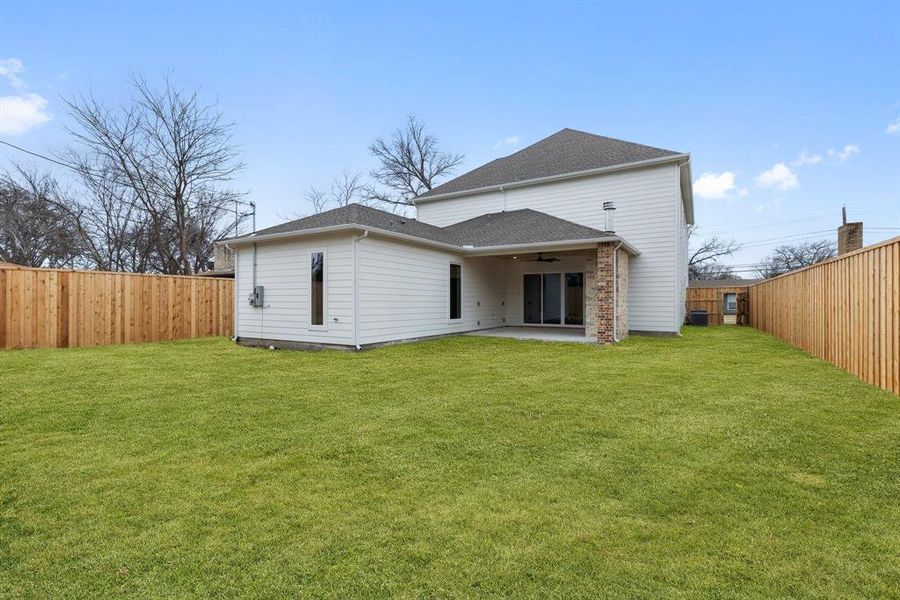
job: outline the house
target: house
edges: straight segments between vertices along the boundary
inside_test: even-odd
[[[407,218],[360,205],[350,205],[224,241],[235,252],[236,298],[235,336],[240,343],[361,348],[385,343],[498,328],[527,327],[531,331],[554,330],[582,340],[611,343],[633,332],[677,335],[684,320],[687,279],[687,225],[694,222],[689,155],[577,131],[565,129],[522,150],[472,170],[419,196],[415,201],[416,218]]]

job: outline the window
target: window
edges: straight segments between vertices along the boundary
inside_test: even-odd
[[[450,281],[449,290],[450,288],[449,315],[450,319],[461,319],[462,303],[461,265],[457,264],[450,264]]]
[[[311,252],[310,291],[310,324],[320,326],[324,325],[324,252]]]
[[[724,303],[725,301],[725,314],[736,314],[737,310],[737,302],[735,293],[726,293]]]

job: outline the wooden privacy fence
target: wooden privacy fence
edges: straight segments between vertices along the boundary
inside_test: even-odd
[[[735,314],[735,324],[746,325],[747,313],[747,298],[748,286],[723,286],[717,287],[711,286],[709,287],[689,287],[686,291],[686,313],[689,317],[691,310],[705,310],[708,314],[709,325],[720,325],[725,324],[724,295],[731,293],[736,294],[738,302]]]
[[[234,280],[229,279],[29,268],[0,264],[0,348],[61,348],[169,340],[184,338],[233,335]]]
[[[750,288],[750,325],[774,335],[854,374],[869,383],[900,395],[900,236],[830,260],[759,283]]]

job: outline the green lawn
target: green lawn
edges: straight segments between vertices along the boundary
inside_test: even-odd
[[[238,347],[222,339],[74,350],[0,351],[0,597],[385,596],[702,596],[713,597],[832,596],[883,597],[900,595],[900,400],[755,330],[711,327],[674,339],[632,338],[613,348],[478,338],[453,338],[355,353],[270,351]]]

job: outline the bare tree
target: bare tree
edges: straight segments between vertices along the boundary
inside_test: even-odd
[[[197,92],[184,94],[167,79],[161,91],[152,89],[144,79],[134,77],[131,82],[137,96],[132,103],[118,111],[109,110],[93,97],[81,97],[67,102],[76,126],[69,130],[80,146],[80,150],[70,150],[64,157],[81,172],[88,189],[94,189],[99,178],[112,186],[102,191],[113,204],[115,216],[147,228],[143,236],[155,253],[153,269],[172,274],[192,274],[212,259],[212,240],[221,237],[233,227],[234,203],[243,195],[225,187],[243,166],[231,139],[231,126],[214,107],[201,104]],[[122,204],[137,208],[136,214],[129,214]]]
[[[71,220],[58,207],[63,193],[56,179],[50,174],[16,165],[13,171],[0,175],[0,261],[35,267],[55,267],[72,266],[80,251]]]
[[[366,197],[371,201],[397,206],[411,206],[413,198],[433,188],[439,179],[453,173],[463,160],[463,155],[443,152],[439,150],[437,138],[425,131],[425,126],[413,115],[408,115],[405,128],[396,130],[389,139],[377,138],[369,148],[371,155],[378,159],[380,166],[371,172],[372,178],[377,182],[378,186],[371,185],[366,187]]]
[[[318,214],[325,211],[328,203],[328,196],[322,191],[313,186],[311,186],[306,192],[305,197],[312,207],[313,211],[313,214]]]
[[[108,169],[97,167],[91,170],[79,168],[82,187],[78,198],[66,198],[56,202],[57,209],[69,217],[77,237],[84,266],[100,270],[134,272],[160,271],[160,266],[151,235],[152,230],[149,217],[141,208],[132,189],[116,183],[111,177]]]
[[[837,248],[835,242],[828,240],[819,240],[792,244],[786,244],[778,247],[757,265],[756,269],[759,275],[764,278],[773,277],[826,260],[836,255]]]
[[[725,265],[713,260],[694,265],[689,271],[689,278],[696,280],[716,280],[737,278],[732,267]]]
[[[726,240],[718,236],[714,236],[705,240],[690,254],[688,262],[689,279],[721,279],[731,277],[733,273],[730,268],[719,263],[718,259],[732,255],[742,247],[734,239]],[[696,226],[691,225],[688,231],[689,239],[694,238],[697,231]]]
[[[366,189],[363,183],[363,177],[361,173],[344,170],[333,179],[330,189],[327,193],[314,186],[310,186],[303,196],[312,208],[312,214],[318,214],[328,210],[330,206],[336,208],[355,203],[367,204],[368,200],[364,194]],[[286,219],[296,219],[308,216],[307,212],[297,211],[280,216]]]
[[[330,193],[330,201],[339,208],[365,199],[363,197],[364,187],[362,183],[362,174],[358,172],[352,172],[344,169],[333,181]]]

